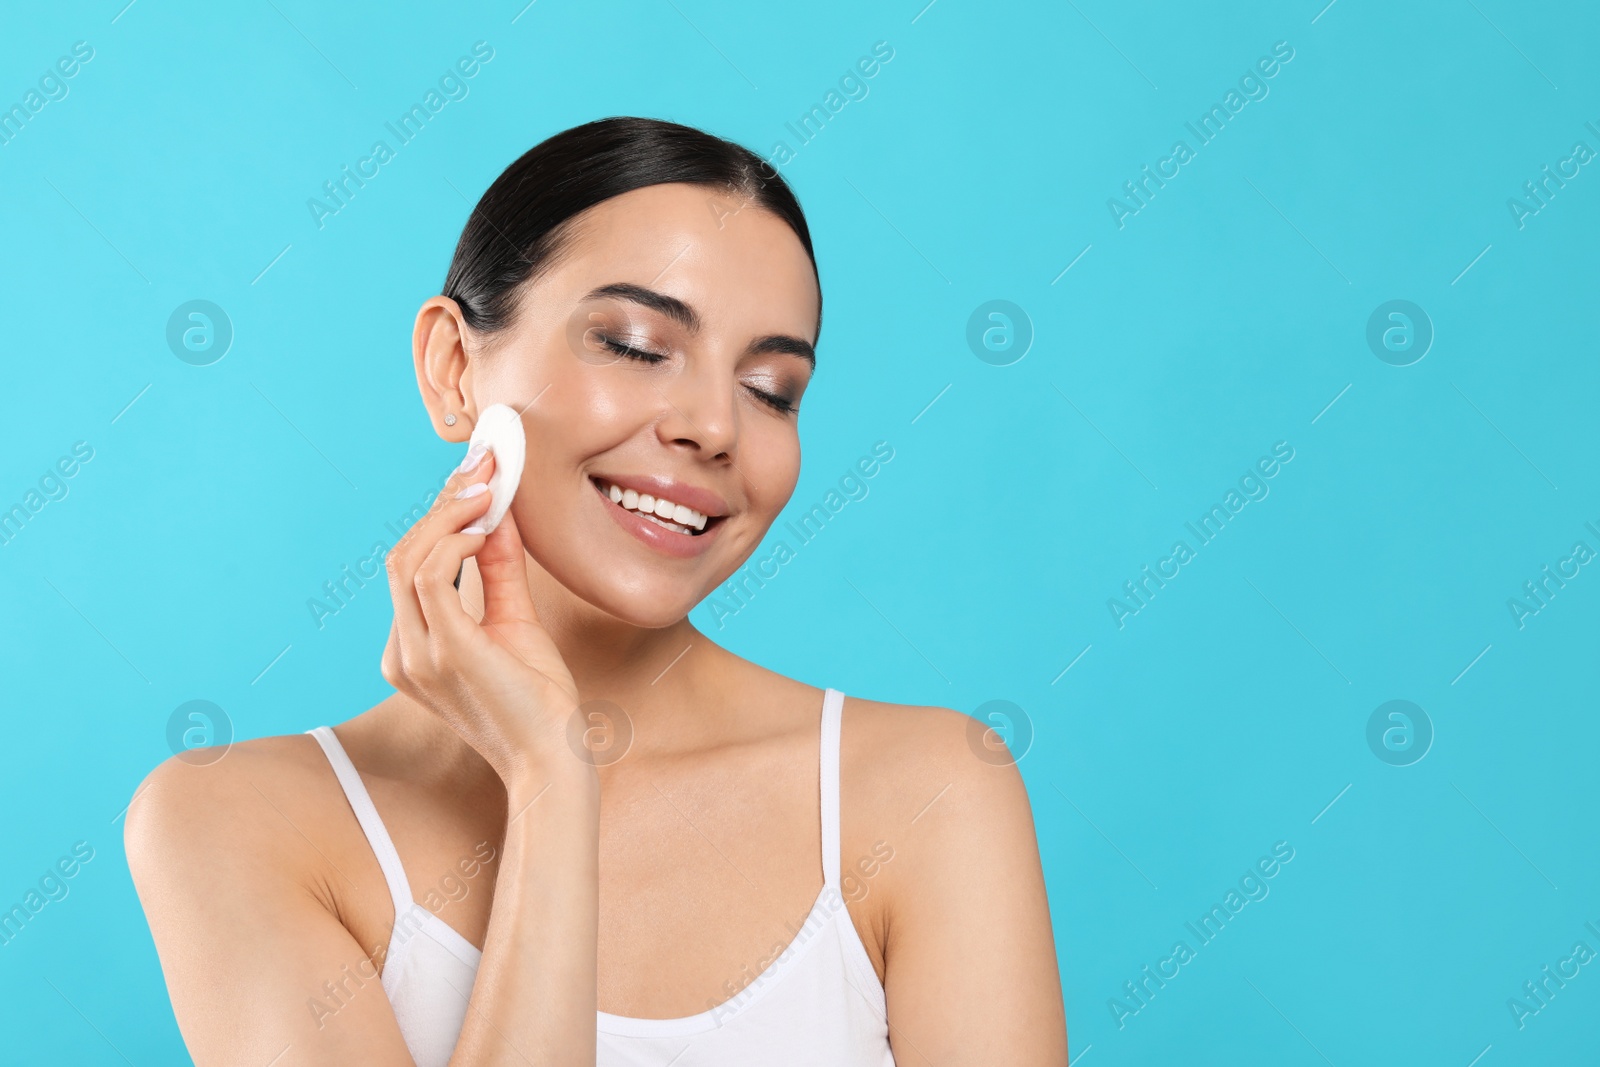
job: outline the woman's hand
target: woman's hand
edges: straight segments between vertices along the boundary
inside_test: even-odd
[[[578,703],[577,685],[539,619],[529,592],[523,544],[509,511],[491,535],[469,532],[487,511],[493,458],[471,451],[428,512],[390,552],[386,562],[396,614],[382,664],[384,679],[435,713],[488,761],[506,785],[508,815],[488,930],[461,1032],[450,1063],[480,1067],[523,1067],[530,1063],[594,1063],[596,1050],[599,781],[596,766],[568,748],[566,730]],[[476,555],[483,585],[484,615],[480,624],[465,611],[453,580],[467,555]]]
[[[596,1063],[599,781],[596,769],[567,747],[566,727],[578,698],[572,676],[539,620],[529,593],[523,545],[509,513],[492,535],[461,533],[486,514],[492,459],[454,473],[434,506],[387,555],[396,618],[382,661],[383,678],[437,715],[486,758],[507,786],[507,810],[488,928],[451,1066],[481,1067]],[[337,1020],[304,1008],[306,993],[369,971],[373,961],[326,896],[336,870],[327,857],[333,829],[338,794],[323,758],[274,738],[243,744],[216,770],[172,757],[139,788],[125,820],[128,860],[161,955],[177,1018],[196,1064],[264,1064],[271,1057],[307,1064],[409,1064],[413,1061],[391,1004],[380,990],[335,997]],[[465,611],[453,580],[466,556],[477,555],[486,608],[481,624]],[[245,975],[241,981],[218,981],[218,974]]]
[[[537,615],[528,587],[523,545],[509,510],[492,534],[473,532],[491,503],[487,485],[495,459],[479,445],[470,450],[433,505],[387,555],[386,564],[395,614],[380,668],[386,681],[437,715],[487,760],[511,790],[515,779],[541,778],[559,762],[589,768],[566,747],[566,726],[579,701],[574,679]],[[476,556],[483,587],[484,612],[481,624],[468,615],[454,582],[466,556]]]

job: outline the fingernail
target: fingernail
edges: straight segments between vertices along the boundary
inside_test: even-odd
[[[460,533],[472,535],[484,534],[486,532],[483,527],[475,524],[475,525],[464,528]]]
[[[474,483],[455,493],[455,499],[465,499],[477,496],[488,490],[488,483]]]
[[[469,473],[479,465],[488,448],[481,442],[472,445],[457,469],[457,473]]]

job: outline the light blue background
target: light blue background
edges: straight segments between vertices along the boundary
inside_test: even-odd
[[[415,308],[438,289],[471,201],[519,153],[557,130],[608,114],[644,114],[696,124],[768,154],[779,138],[797,152],[784,170],[810,216],[826,297],[819,372],[802,417],[805,467],[791,510],[806,510],[880,439],[895,458],[721,630],[702,606],[695,621],[741,655],[858,696],[973,710],[996,698],[1024,708],[1034,736],[1023,761],[1048,880],[1073,1053],[1084,1064],[1545,1064],[1591,1057],[1600,1034],[1600,964],[1590,964],[1519,1031],[1506,1002],[1600,924],[1600,863],[1595,848],[1599,567],[1587,566],[1519,630],[1506,602],[1580,540],[1600,551],[1595,312],[1600,165],[1587,165],[1519,230],[1506,202],[1600,126],[1593,9],[1492,0],[1246,4],[813,3],[782,11],[726,2],[217,5],[116,0],[9,8],[0,38],[0,105],[10,106],[79,39],[95,56],[0,153],[0,295],[7,344],[0,506],[10,508],[79,440],[95,455],[0,553],[5,743],[0,906],[9,907],[77,840],[96,856],[0,954],[5,1063],[166,1064],[186,1059],[122,854],[120,813],[141,776],[169,753],[165,724],[183,701],[214,700],[246,738],[341,721],[387,693],[377,668],[391,609],[380,582],[318,628],[305,604],[442,478],[459,453],[428,432],[409,363]],[[496,50],[469,88],[320,230],[305,205],[480,39]],[[1120,1029],[1107,1002],[1172,946],[1278,840],[1296,851],[1256,901]],[[1121,630],[1106,605],[1280,440],[1295,458]],[[1279,40],[1295,58],[1121,230],[1105,202],[1157,160]],[[167,316],[191,298],[225,307],[236,336],[220,363],[191,367],[166,347]],[[1367,316],[1393,298],[1425,308],[1437,335],[1420,363],[1391,367],[1366,346]],[[1391,698],[1418,703],[1437,733],[1420,763],[1391,767],[1367,747],[1367,718]],[[994,367],[967,347],[968,316],[994,298],[1022,306],[1035,336],[1020,362]],[[809,145],[786,129],[880,40],[895,54]]]

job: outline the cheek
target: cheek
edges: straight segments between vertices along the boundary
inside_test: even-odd
[[[662,404],[662,390],[668,386],[670,374],[655,370],[646,371],[619,360],[610,364],[593,364],[577,359],[567,359],[552,378],[550,390],[534,409],[543,408],[542,417],[551,425],[552,431],[570,439],[601,440],[637,429],[654,418]]]
[[[783,427],[773,426],[752,428],[741,435],[739,467],[745,473],[753,511],[769,519],[775,517],[788,503],[793,494],[800,473],[801,457],[798,439],[791,425]]]
[[[589,457],[614,447],[636,432],[647,413],[646,400],[653,394],[638,381],[630,382],[612,369],[581,367],[565,367],[528,411],[524,422],[529,435],[529,467],[535,466],[534,452],[538,451],[538,464],[547,474],[562,470],[569,472]]]

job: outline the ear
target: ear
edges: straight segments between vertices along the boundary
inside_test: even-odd
[[[462,443],[469,439],[476,417],[468,408],[473,364],[468,357],[469,328],[465,322],[458,304],[451,298],[436,295],[425,302],[418,313],[413,330],[413,355],[419,391],[435,431],[443,440]],[[446,414],[455,415],[454,425],[446,425]]]

